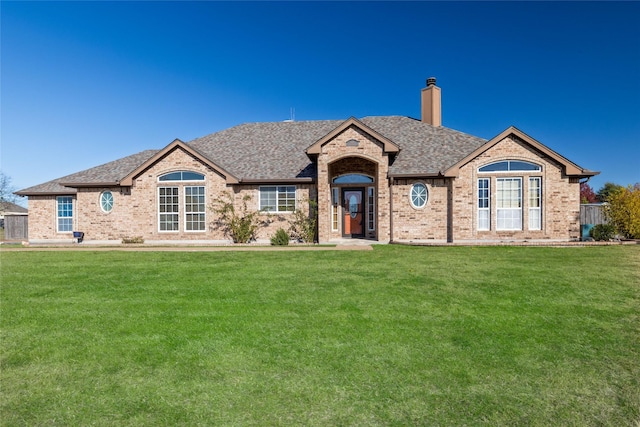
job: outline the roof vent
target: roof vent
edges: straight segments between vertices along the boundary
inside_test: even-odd
[[[435,86],[436,84],[436,78],[434,77],[429,77],[426,82],[427,87],[431,86]]]

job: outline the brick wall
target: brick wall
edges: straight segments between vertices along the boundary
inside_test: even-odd
[[[452,236],[454,240],[479,240],[563,239],[567,240],[579,238],[580,227],[579,222],[579,185],[577,181],[564,176],[561,166],[556,162],[543,154],[537,152],[524,142],[513,136],[500,142],[462,167],[459,176],[452,182],[453,218]],[[496,181],[498,177],[522,177],[523,219],[523,231],[496,231],[495,207],[496,203]],[[542,230],[528,230],[528,177],[542,177]],[[491,229],[487,231],[478,231],[477,226],[477,181],[479,177],[488,177],[491,181]],[[509,159],[524,160],[543,166],[541,172],[526,172],[478,173],[478,167],[492,162]]]
[[[394,179],[392,191],[393,207],[393,240],[409,241],[414,240],[447,240],[448,212],[448,179]],[[419,209],[412,206],[410,199],[410,191],[414,183],[422,183],[426,185],[428,192],[428,199],[426,205]]]
[[[74,198],[74,231],[81,231],[85,233],[85,240],[104,240],[119,241],[123,238],[141,236],[147,241],[176,240],[228,240],[221,229],[212,225],[217,216],[210,209],[211,204],[226,191],[232,194],[237,211],[242,209],[242,199],[246,194],[252,198],[247,204],[247,210],[252,211],[259,210],[259,185],[226,185],[225,178],[180,148],[171,152],[134,179],[132,187],[118,187],[80,188]],[[72,233],[57,233],[56,220],[56,196],[29,196],[30,217],[29,224],[30,240],[63,239],[72,239]],[[184,218],[184,186],[205,186],[206,220],[207,228],[203,231],[185,231]],[[159,231],[158,220],[158,187],[179,187],[179,231]],[[288,213],[259,216],[269,224],[260,228],[257,234],[258,240],[268,241],[280,226],[288,231],[292,215]],[[158,182],[158,176],[177,170],[186,170],[205,174],[205,182]],[[303,200],[315,199],[316,193],[314,184],[298,184],[296,187],[297,207],[308,212],[309,207]],[[114,199],[113,209],[109,212],[104,212],[100,205],[100,196],[105,191],[110,191]]]
[[[326,143],[318,157],[318,200],[319,222],[319,238],[322,243],[342,236],[341,225],[341,218],[339,222],[339,230],[333,231],[331,225],[331,182],[334,177],[347,173],[362,173],[374,177],[374,183],[369,185],[354,185],[367,187],[372,185],[376,188],[377,204],[375,208],[375,215],[376,231],[369,237],[385,242],[390,240],[389,202],[390,198],[387,178],[388,170],[388,156],[383,151],[383,145],[378,141],[354,126],[351,126],[332,140]],[[358,141],[357,145],[352,143],[346,144],[351,140]],[[341,210],[339,216],[343,215]]]
[[[56,196],[28,196],[28,203],[29,216],[28,229],[29,240],[64,239],[72,240],[72,233],[57,233],[57,211]]]

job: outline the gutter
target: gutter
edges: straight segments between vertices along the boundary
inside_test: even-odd
[[[284,183],[282,184],[289,183],[311,183],[315,182],[315,178],[290,178],[288,179],[240,179],[238,183],[241,184],[273,184]]]

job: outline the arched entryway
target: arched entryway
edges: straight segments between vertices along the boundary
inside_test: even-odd
[[[337,160],[329,165],[328,176],[331,198],[330,206],[331,220],[331,237],[336,238],[356,238],[377,239],[377,214],[378,208],[377,203],[378,183],[377,176],[378,168],[376,163],[360,157],[348,157]]]

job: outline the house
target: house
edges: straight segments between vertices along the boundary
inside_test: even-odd
[[[318,201],[318,242],[329,242],[346,238],[386,242],[416,241],[463,242],[542,240],[578,240],[580,236],[579,182],[597,174],[574,163],[513,126],[487,140],[444,127],[441,122],[441,90],[432,77],[421,93],[422,119],[399,116],[373,116],[359,119],[246,123],[184,143],[177,139],[160,150],[148,150],[16,192],[29,198],[29,236],[32,242],[72,239],[72,231],[83,231],[85,242],[119,241],[124,237],[140,236],[147,241],[229,241],[222,231],[211,227],[214,217],[209,205],[225,191],[233,194],[238,205],[247,194],[253,209],[267,210],[276,221],[258,231],[257,240],[266,242],[296,209],[309,210],[308,200]]]

